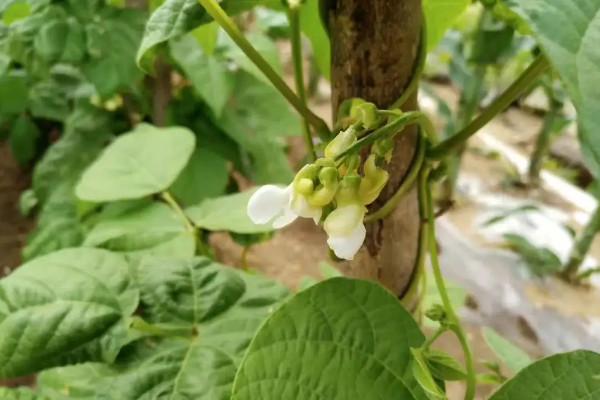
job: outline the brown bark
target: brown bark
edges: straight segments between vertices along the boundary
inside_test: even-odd
[[[412,77],[419,47],[421,20],[421,0],[338,0],[333,2],[329,11],[329,23],[332,45],[332,77],[334,113],[341,101],[351,97],[359,97],[385,108],[399,98]],[[420,224],[418,201],[416,190],[412,190],[387,219],[368,224],[365,244],[353,262],[345,263],[340,267],[348,276],[376,280],[398,295],[403,293],[413,273],[417,255]],[[412,161],[416,146],[417,132],[414,126],[397,138],[393,158],[389,166],[390,181],[383,191],[379,200],[371,207],[376,210],[394,193],[402,181]],[[417,108],[416,95],[402,108],[409,110]]]

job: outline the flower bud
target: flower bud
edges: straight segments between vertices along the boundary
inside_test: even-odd
[[[359,174],[353,173],[349,173],[344,176],[340,182],[338,190],[335,197],[338,207],[351,204],[361,204],[361,202],[359,194],[361,178]]]
[[[298,193],[303,194],[301,195],[307,196],[311,195],[313,192],[314,187],[313,182],[311,179],[306,178],[302,178],[294,182],[294,190]]]
[[[357,141],[356,132],[353,128],[349,128],[344,131],[340,132],[326,147],[324,153],[326,158],[334,158],[349,148],[353,144]]]
[[[389,179],[389,173],[381,168],[377,167],[375,161],[377,157],[375,154],[371,154],[367,159],[363,167],[365,177],[361,180],[359,193],[361,201],[365,205],[370,204],[378,198],[381,191],[385,186]]]
[[[378,109],[376,105],[369,102],[365,102],[354,107],[350,111],[350,115],[353,119],[360,120],[366,129],[370,129],[379,122]]]
[[[379,140],[374,143],[372,147],[371,152],[382,158],[384,158],[387,162],[391,162],[392,153],[394,145],[394,139],[385,137]]]
[[[445,321],[447,317],[446,311],[442,305],[438,304],[435,304],[425,311],[425,316],[431,320],[433,321],[440,322]]]
[[[334,167],[325,167],[319,173],[319,179],[321,184],[309,198],[309,205],[316,207],[323,207],[331,202],[336,194],[338,187],[338,170]]]

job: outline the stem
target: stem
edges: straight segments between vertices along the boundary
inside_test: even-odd
[[[382,219],[389,215],[398,204],[404,196],[412,187],[412,186],[420,172],[425,158],[425,141],[422,134],[420,136],[417,151],[415,157],[415,159],[411,165],[410,169],[398,189],[388,201],[380,208],[364,218],[365,222],[368,222]]]
[[[196,334],[194,326],[177,326],[165,324],[151,324],[144,320],[138,316],[134,316],[131,321],[131,329],[142,332],[148,333],[155,336],[166,337],[182,337],[187,338],[195,336]]]
[[[414,92],[417,91],[421,76],[425,66],[427,55],[427,35],[426,22],[425,18],[422,18],[421,33],[419,47],[419,52],[412,78],[408,85],[403,92],[400,98],[394,102],[390,108],[392,109],[396,108],[401,109],[402,107]]]
[[[440,267],[437,252],[435,229],[435,225],[431,192],[428,182],[428,168],[424,168],[421,174],[419,184],[419,198],[421,207],[424,207],[426,218],[426,227],[428,234],[428,245],[432,270],[436,284],[446,312],[450,328],[456,335],[460,343],[464,353],[467,376],[465,400],[471,400],[474,398],[476,379],[473,357],[463,328],[453,308],[448,295]]]
[[[423,343],[422,347],[424,350],[429,349],[429,348],[435,341],[440,336],[449,329],[448,328],[447,326],[440,325],[436,331],[433,334],[426,338],[425,342]]]
[[[244,36],[240,30],[221,7],[216,0],[197,0],[205,8],[207,12],[233,40],[245,54],[261,71],[274,86],[288,101],[317,131],[320,135],[329,136],[330,130],[325,121],[308,109],[271,66],[250,43]]]
[[[541,54],[506,91],[492,102],[479,116],[463,129],[448,139],[440,143],[429,151],[427,155],[427,159],[440,159],[447,155],[447,153],[454,150],[458,147],[504,110],[538,77],[549,67],[547,59]]]
[[[573,281],[585,258],[585,257],[589,250],[592,242],[596,234],[600,229],[600,206],[598,206],[591,218],[585,227],[581,235],[576,240],[571,251],[568,261],[562,273],[562,277],[570,281]]]
[[[294,76],[296,90],[299,100],[306,109],[307,103],[304,82],[303,62],[301,37],[299,15],[299,11],[298,7],[291,7],[288,11],[288,17],[290,25]],[[303,117],[303,132],[305,140],[309,162],[313,162],[317,159],[315,151],[309,124],[307,119]]]
[[[540,175],[545,157],[549,152],[552,141],[553,129],[555,122],[559,115],[562,106],[559,102],[555,101],[553,94],[549,99],[550,103],[550,109],[545,116],[543,125],[537,137],[535,149],[530,162],[528,173],[528,182],[537,187],[540,181]],[[548,91],[553,91],[550,87]]]
[[[381,138],[388,136],[394,135],[399,132],[402,127],[411,123],[417,122],[422,118],[422,114],[416,110],[412,112],[408,112],[401,115],[386,125],[376,130],[372,133],[359,140],[347,149],[335,157],[336,161],[342,159],[349,154],[357,153],[362,148],[375,142]]]
[[[179,205],[168,191],[166,191],[161,193],[161,196],[165,201],[176,213],[180,218],[189,232],[195,232],[196,229]]]

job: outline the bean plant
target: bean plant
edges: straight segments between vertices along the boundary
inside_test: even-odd
[[[1,3],[0,112],[17,160],[35,164],[32,189],[23,196],[23,210],[37,212],[37,227],[25,251],[26,262],[0,281],[0,377],[38,373],[35,388],[0,389],[1,399],[121,399],[446,399],[446,381],[465,381],[465,399],[473,400],[478,376],[466,332],[451,302],[439,265],[431,186],[448,175],[447,159],[550,69],[559,75],[578,112],[581,143],[593,174],[600,174],[598,48],[600,0],[498,0],[489,5],[500,19],[526,25],[542,50],[524,72],[486,108],[441,141],[427,115],[408,107],[417,90],[426,53],[470,2],[423,0],[423,27],[412,78],[395,103],[386,107],[361,98],[343,99],[332,128],[308,107],[304,88],[301,33],[311,39],[316,63],[328,77],[329,33],[327,13],[336,7],[333,1],[293,0],[179,0],[149,1],[149,8],[130,8],[122,1],[80,0],[12,0]],[[418,292],[426,275],[426,256],[441,301],[423,312],[438,327],[427,337],[417,322],[420,312],[376,282],[335,276],[296,293],[261,275],[215,263],[206,237],[212,231],[227,231],[247,245],[300,218],[308,218],[325,231],[334,261],[352,261],[364,245],[368,223],[386,219],[412,188],[417,188],[420,220],[417,263],[407,296]],[[521,355],[510,380],[494,366],[492,380],[501,384],[489,399],[600,399],[600,355],[584,349],[531,362]],[[251,25],[242,30],[231,17],[255,6],[267,6],[287,15],[293,60],[295,91],[286,84],[272,41]],[[418,147],[403,181],[387,201],[378,202],[394,171],[388,169],[398,141],[413,126],[418,126]],[[295,173],[287,165],[283,138],[302,130],[307,162]],[[464,355],[464,365],[431,345],[446,331],[456,336]],[[262,186],[244,192],[230,176],[231,167]],[[500,338],[487,334],[492,346],[507,348]]]

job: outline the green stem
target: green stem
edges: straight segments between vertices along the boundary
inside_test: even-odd
[[[540,175],[543,165],[544,160],[550,151],[552,141],[552,137],[554,132],[553,128],[562,108],[562,104],[556,101],[552,93],[553,91],[550,87],[548,90],[550,95],[548,98],[550,102],[550,109],[545,116],[544,119],[543,125],[537,137],[535,149],[531,159],[528,171],[528,182],[536,187],[540,181]]]
[[[422,347],[424,350],[428,349],[442,334],[448,330],[447,326],[440,325],[436,331],[433,334],[426,338],[425,342],[423,343]]]
[[[150,324],[138,316],[134,316],[131,321],[130,328],[137,331],[148,333],[154,336],[167,337],[181,337],[188,338],[196,335],[195,328],[192,326],[177,326],[165,324]]]
[[[197,0],[205,8],[207,12],[221,27],[232,39],[246,55],[261,71],[274,86],[303,117],[316,129],[320,136],[329,137],[330,130],[325,121],[308,109],[271,66],[249,42],[240,30],[222,8],[216,0]]]
[[[549,66],[547,59],[541,54],[506,91],[492,102],[481,114],[468,125],[456,134],[432,148],[427,155],[427,159],[440,159],[446,156],[449,152],[458,148],[463,143],[504,110],[546,70]]]
[[[431,267],[434,277],[444,308],[446,312],[450,329],[454,332],[458,339],[462,348],[464,354],[467,374],[465,400],[473,400],[475,392],[476,377],[473,357],[466,336],[465,332],[454,310],[449,298],[438,260],[433,207],[433,202],[428,181],[428,169],[426,166],[421,173],[419,184],[419,194],[420,206],[424,207],[426,219],[426,227],[428,234],[427,242],[429,250]]]
[[[295,85],[297,94],[300,101],[305,108],[307,107],[306,92],[305,94],[302,48],[299,15],[299,10],[297,7],[293,7],[288,10],[288,17],[290,25],[293,65]],[[317,158],[308,121],[305,117],[303,120],[303,132],[305,140],[309,162],[314,162]]]
[[[343,159],[346,155],[357,153],[362,148],[371,144],[384,137],[397,134],[403,126],[417,122],[422,118],[422,114],[417,111],[413,111],[402,114],[384,126],[376,130],[372,133],[359,140],[347,149],[335,157],[336,161]]]
[[[161,196],[165,201],[175,212],[180,218],[189,232],[196,232],[196,229],[190,220],[176,201],[168,191],[161,192]]]
[[[573,281],[577,274],[590,248],[592,242],[597,232],[600,231],[600,206],[598,206],[594,213],[581,234],[576,240],[571,251],[569,258],[565,267],[562,272],[562,276],[569,281]]]
[[[421,32],[419,48],[419,52],[414,71],[411,80],[399,99],[395,101],[390,108],[393,109],[397,108],[401,109],[406,102],[418,89],[419,82],[426,63],[427,53],[427,37],[426,33],[427,31],[425,18],[422,18]]]
[[[417,149],[414,161],[411,164],[409,171],[396,192],[387,201],[382,207],[366,216],[364,220],[368,222],[382,219],[389,215],[399,203],[404,196],[412,187],[419,174],[425,158],[425,141],[422,135],[420,135]]]

